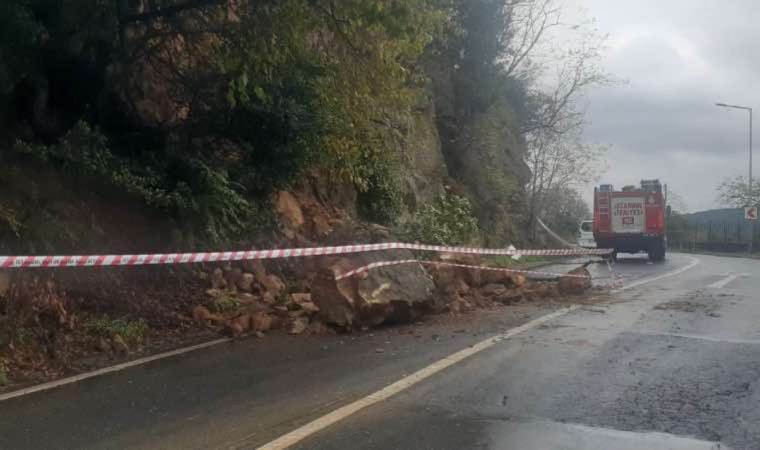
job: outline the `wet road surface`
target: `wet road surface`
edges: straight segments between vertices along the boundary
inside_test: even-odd
[[[613,292],[605,303],[583,307],[484,349],[387,399],[359,411],[297,443],[296,449],[470,448],[519,449],[760,449],[760,304],[758,298],[760,262],[742,259],[674,254],[663,264],[649,264],[638,256],[620,260],[614,268],[631,288]],[[0,448],[255,448],[483,339],[551,311],[524,306],[516,315],[511,307],[482,315],[466,324],[444,323],[425,326],[422,339],[393,328],[357,337],[345,336],[271,343],[266,351],[255,341],[238,343],[144,366],[55,390],[0,403]],[[600,264],[591,270],[603,279],[608,269]]]

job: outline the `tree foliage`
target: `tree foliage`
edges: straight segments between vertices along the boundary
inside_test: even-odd
[[[398,171],[405,158],[399,151],[416,97],[415,85],[421,76],[413,65],[444,23],[447,10],[434,0],[380,1],[277,0],[226,2],[217,1],[165,0],[128,2],[121,0],[83,0],[73,6],[56,0],[11,0],[0,5],[0,56],[9,63],[0,68],[0,111],[11,110],[1,115],[0,141],[19,141],[12,149],[16,158],[31,158],[108,185],[153,207],[195,224],[197,232],[213,243],[242,234],[255,211],[273,189],[283,186],[308,167],[326,170],[335,179],[354,184],[372,206],[366,213],[378,220],[393,221],[400,211]]]
[[[108,189],[101,195],[126,196],[191,228],[192,234],[214,244],[246,234],[273,191],[288,185],[306,170],[317,169],[337,181],[353,185],[359,193],[360,213],[373,220],[392,224],[402,213],[401,179],[406,175],[408,135],[417,108],[426,102],[428,77],[444,89],[435,91],[438,129],[445,152],[457,163],[459,154],[491,161],[471,201],[481,219],[518,218],[528,171],[522,157],[522,141],[537,142],[579,126],[578,98],[585,87],[604,81],[595,64],[600,43],[588,35],[581,46],[555,53],[551,62],[544,56],[549,31],[560,26],[560,9],[553,0],[235,0],[5,0],[0,7],[0,140],[5,152],[3,164],[11,165],[30,160]],[[0,225],[16,234],[24,232],[12,210],[0,204]],[[557,65],[557,79],[546,87],[546,71]],[[425,64],[432,59],[438,64],[438,73]],[[454,176],[464,164],[448,165]]]
[[[401,233],[407,240],[442,245],[459,245],[473,242],[479,239],[479,225],[477,220],[474,216],[470,202],[465,198],[452,193],[447,193],[438,197],[435,202],[426,205],[414,214],[413,218],[402,226]]]
[[[580,222],[591,218],[591,213],[588,206],[577,190],[566,187],[558,186],[546,195],[544,212],[541,216],[548,227],[571,242],[575,241],[576,236]]]
[[[718,200],[724,204],[729,206],[738,208],[760,204],[760,187],[757,183],[753,183],[751,191],[746,177],[742,176],[738,176],[725,179],[717,186]]]

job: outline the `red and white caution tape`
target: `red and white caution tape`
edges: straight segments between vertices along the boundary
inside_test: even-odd
[[[309,256],[332,255],[400,249],[469,254],[520,256],[571,256],[592,255],[601,256],[610,254],[613,250],[607,249],[557,249],[539,250],[493,249],[462,247],[455,247],[402,243],[380,243],[372,244],[285,249],[256,250],[229,252],[183,253],[159,254],[119,255],[34,256],[0,256],[0,268],[70,267],[127,266],[232,261],[270,259]]]
[[[520,274],[535,275],[557,277],[580,278],[590,278],[589,276],[572,274],[562,274],[530,270],[512,269],[500,268],[452,263],[437,261],[430,261],[411,259],[406,260],[386,261],[375,262],[347,272],[337,275],[334,279],[340,280],[377,268],[402,264],[417,263],[427,265],[457,267],[478,270],[495,271]]]

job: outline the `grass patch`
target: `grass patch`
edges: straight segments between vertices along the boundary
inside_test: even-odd
[[[232,297],[228,296],[222,296],[215,299],[214,300],[211,306],[211,308],[214,312],[221,313],[237,310],[241,306],[240,302],[236,299]]]
[[[137,343],[142,342],[149,330],[149,326],[144,319],[132,320],[122,318],[118,319],[114,319],[104,316],[105,317],[92,319],[85,323],[85,327],[91,334],[107,338],[111,338],[115,335],[120,335],[126,342],[133,343]]]

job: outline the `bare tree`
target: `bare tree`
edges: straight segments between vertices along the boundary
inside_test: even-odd
[[[522,68],[549,30],[560,25],[561,8],[557,6],[555,0],[509,0],[505,7],[508,12],[511,23],[505,28],[502,38],[505,53],[499,62],[505,67],[505,75],[510,76],[519,76],[518,71]]]
[[[590,87],[613,84],[615,80],[601,68],[601,58],[607,36],[598,31],[593,20],[570,24],[563,21],[563,10],[558,0],[511,0],[508,4],[511,21],[504,36],[506,50],[502,62],[507,75],[525,81],[529,87],[530,114],[523,121],[521,130],[527,145],[526,161],[532,172],[527,191],[530,232],[535,230],[535,217],[544,213],[551,203],[551,196],[594,179],[604,166],[603,159],[606,149],[602,146],[584,144],[582,137],[585,123],[584,96]]]
[[[564,189],[571,188],[594,180],[605,167],[604,157],[606,150],[605,146],[584,144],[580,128],[574,127],[563,133],[556,133],[549,129],[544,130],[540,133],[535,133],[529,136],[527,162],[531,170],[531,176],[528,189],[529,223],[533,232],[535,217],[544,216],[547,208],[552,204],[551,193],[556,193]]]
[[[718,196],[718,200],[722,203],[734,207],[742,207],[760,204],[760,186],[756,183],[753,184],[751,193],[748,186],[747,179],[743,176],[736,176],[736,177],[724,179],[717,188]]]

